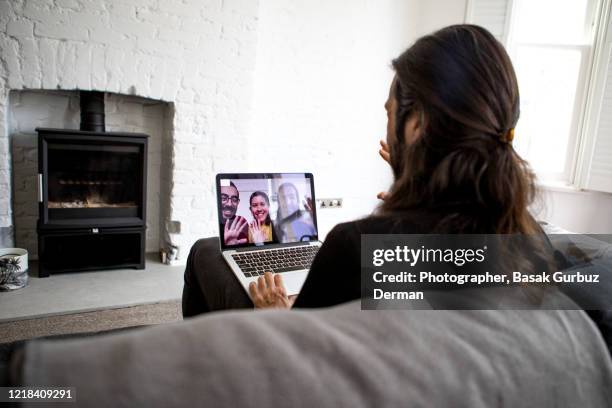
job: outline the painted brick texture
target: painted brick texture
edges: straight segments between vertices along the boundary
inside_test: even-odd
[[[229,169],[239,170],[246,157],[244,150],[238,153],[231,146],[245,146],[250,110],[257,38],[258,0],[132,0],[0,0],[0,228],[12,226],[18,201],[24,199],[19,188],[12,188],[11,158],[19,160],[27,149],[28,137],[21,140],[26,146],[14,145],[12,154],[8,120],[10,90],[38,89],[55,90],[96,90],[148,98],[170,103],[173,113],[170,125],[163,125],[160,134],[168,135],[168,159],[159,161],[160,168],[167,167],[168,218],[183,224],[181,234],[168,236],[173,244],[180,247],[183,257],[196,239],[217,233],[213,182],[215,173]],[[116,130],[129,130],[138,125],[119,120]],[[160,113],[151,108],[140,116],[157,119]],[[19,217],[35,217],[30,208]],[[129,109],[127,102],[113,108]],[[116,127],[111,114],[109,128]],[[157,228],[157,236],[165,236],[164,231]],[[26,179],[16,182],[29,184]]]

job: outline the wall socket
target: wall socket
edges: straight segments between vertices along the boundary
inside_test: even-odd
[[[342,208],[343,202],[342,198],[326,198],[322,199],[317,199],[317,208],[321,209],[334,208]]]

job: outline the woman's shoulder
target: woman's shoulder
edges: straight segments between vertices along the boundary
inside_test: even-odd
[[[432,214],[414,211],[400,214],[382,215],[374,214],[353,221],[337,224],[328,234],[334,236],[341,235],[345,237],[350,236],[359,236],[363,234],[416,234],[429,232],[435,223],[439,218]]]

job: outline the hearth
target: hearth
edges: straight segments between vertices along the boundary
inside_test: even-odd
[[[146,187],[147,135],[137,133],[105,132],[103,94],[95,92],[81,92],[81,130],[38,128],[39,176],[39,218],[38,222],[39,276],[43,277],[56,272],[127,267],[144,268],[146,216]]]

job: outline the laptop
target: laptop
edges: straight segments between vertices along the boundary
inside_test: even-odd
[[[313,175],[309,173],[223,173],[216,176],[216,183],[220,246],[223,257],[248,294],[249,284],[268,271],[282,274],[284,285],[289,296],[298,294],[306,278],[313,259],[321,245],[318,236]]]

